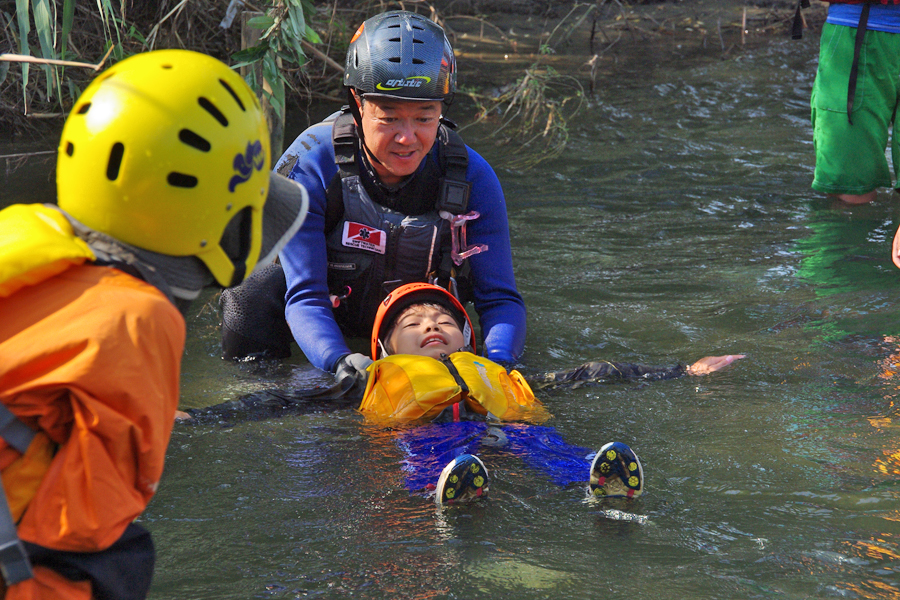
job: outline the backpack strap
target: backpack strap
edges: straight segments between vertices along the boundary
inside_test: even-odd
[[[342,111],[335,121],[332,130],[332,138],[335,155],[335,162],[341,171],[351,174],[358,174],[355,156],[359,146],[355,122],[352,114],[347,107],[343,107]]]
[[[455,130],[456,124],[449,120],[442,118],[442,122],[437,135],[442,145],[444,175],[440,181],[440,190],[436,210],[454,215],[464,215],[467,211],[472,184],[465,179],[468,166],[468,150],[460,135]],[[441,250],[441,264],[438,265],[435,283],[457,295],[456,291],[452,289],[455,285],[455,280],[460,273],[452,259],[452,237],[448,236],[447,243],[443,244]],[[462,271],[468,273],[468,263],[463,266]]]
[[[439,139],[443,146],[444,162],[444,174],[440,182],[440,194],[437,206],[438,211],[442,210],[456,215],[465,214],[467,210],[471,185],[466,179],[466,175],[468,164],[468,151],[464,142],[459,134],[454,131],[455,123],[443,118],[438,134]]]
[[[0,573],[8,586],[32,578],[33,574],[30,561],[23,545],[17,534],[16,526],[0,478]],[[0,402],[0,436],[12,447],[21,453],[25,453],[36,433],[33,429],[20,420],[4,405]]]
[[[340,221],[343,216],[344,209],[341,180],[346,177],[360,174],[355,156],[359,146],[356,126],[353,115],[350,111],[348,106],[344,106],[332,127],[332,139],[335,156],[335,162],[338,167],[338,172],[326,188],[326,200],[325,233],[329,234]]]

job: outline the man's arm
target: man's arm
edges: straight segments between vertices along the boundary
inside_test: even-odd
[[[478,211],[481,216],[467,224],[467,235],[469,244],[488,244],[488,251],[469,257],[474,285],[474,302],[484,336],[485,353],[488,358],[506,364],[515,363],[523,352],[526,333],[526,311],[523,299],[517,289],[513,270],[507,210],[501,186],[497,177],[490,165],[469,147],[469,164],[466,178],[473,183],[468,210]]]
[[[311,364],[326,371],[334,372],[336,362],[350,351],[334,318],[328,294],[327,279],[327,253],[325,233],[326,188],[337,172],[331,138],[331,122],[311,127],[296,139],[279,162],[279,166],[293,165],[287,176],[303,185],[308,190],[310,203],[309,213],[300,230],[281,252],[280,261],[284,269],[287,284],[285,316],[295,339]]]

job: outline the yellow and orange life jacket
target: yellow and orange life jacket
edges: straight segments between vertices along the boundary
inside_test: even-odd
[[[445,409],[464,400],[467,411],[505,421],[543,422],[551,416],[535,397],[531,388],[519,372],[515,370],[508,372],[499,364],[468,352],[454,352],[443,360],[413,355],[394,355],[378,360],[369,367],[368,383],[359,409],[369,421],[395,422],[429,421],[433,419]]]

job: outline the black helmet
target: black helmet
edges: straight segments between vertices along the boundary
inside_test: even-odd
[[[352,38],[347,54],[344,85],[355,89],[359,95],[410,100],[449,102],[456,88],[456,64],[453,50],[442,28],[432,21],[418,14],[406,11],[391,11],[374,16],[363,23]]]

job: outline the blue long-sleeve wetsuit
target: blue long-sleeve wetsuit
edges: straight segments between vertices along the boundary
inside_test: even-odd
[[[290,161],[296,161],[287,176],[303,185],[309,193],[309,213],[300,230],[279,254],[287,282],[285,316],[295,339],[312,365],[333,372],[339,359],[351,352],[333,316],[327,283],[327,259],[325,221],[327,188],[337,173],[332,138],[333,119],[311,127],[297,137],[278,162],[277,169]],[[524,303],[516,287],[513,270],[505,199],[497,176],[483,157],[467,147],[469,156],[466,178],[472,184],[468,210],[478,211],[481,217],[467,223],[467,240],[469,244],[486,244],[489,250],[469,258],[474,289],[474,306],[479,316],[487,357],[502,363],[514,363],[523,351],[526,332],[526,313]],[[425,160],[437,160],[437,143]],[[362,171],[362,162],[357,152],[357,161]]]

